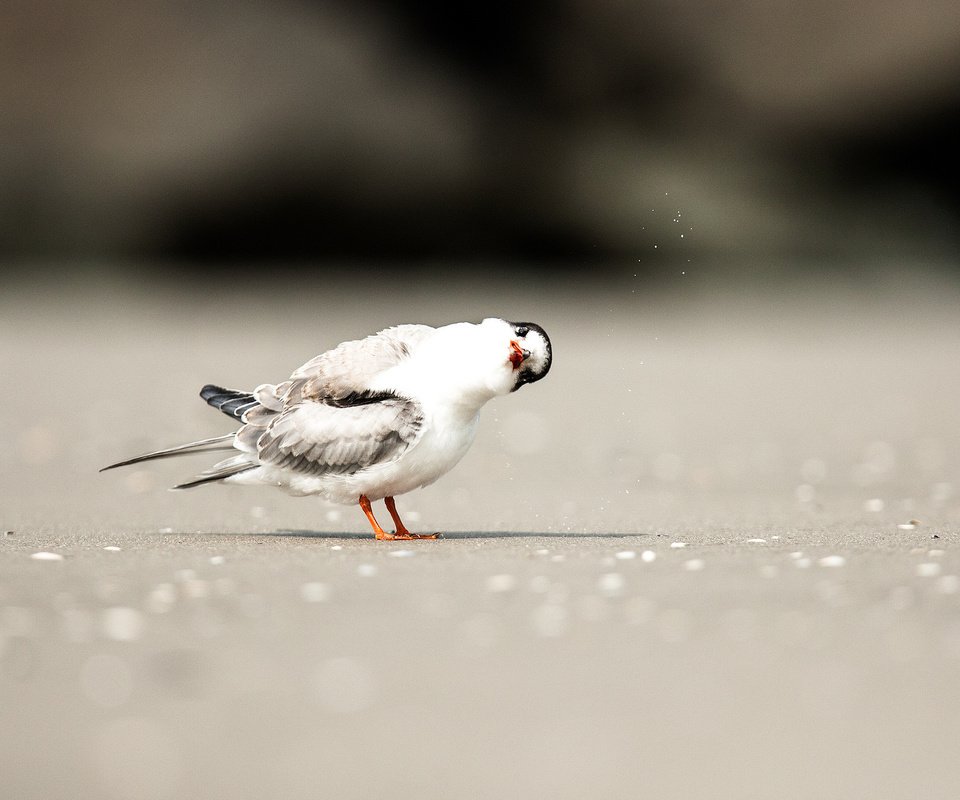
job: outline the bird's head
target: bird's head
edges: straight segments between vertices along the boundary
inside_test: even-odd
[[[497,318],[489,318],[478,324],[458,323],[437,329],[436,334],[418,353],[419,359],[429,371],[429,383],[437,390],[451,393],[469,404],[485,402],[495,396],[507,394],[544,377],[550,369],[552,356],[550,339],[540,326],[532,323],[516,323]]]
[[[487,318],[478,327],[479,338],[483,343],[481,356],[490,376],[491,386],[495,394],[503,394],[515,391],[522,386],[542,379],[550,369],[552,361],[552,350],[550,340],[541,326],[528,322],[511,322],[498,318]]]

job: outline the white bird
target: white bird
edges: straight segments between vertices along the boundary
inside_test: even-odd
[[[550,339],[540,325],[489,318],[478,324],[458,323],[436,328],[424,325],[398,325],[357,341],[348,341],[310,360],[279,385],[264,384],[249,392],[228,390],[214,385],[205,385],[199,394],[207,403],[243,424],[233,433],[161,450],[110,465],[105,470],[149,460],[207,451],[236,450],[240,453],[217,464],[194,479],[173,488],[186,489],[212,482],[276,485],[296,495],[318,495],[332,502],[360,505],[378,539],[430,539],[439,536],[410,534],[397,512],[393,497],[433,483],[461,460],[474,440],[480,410],[489,400],[544,378],[552,364]],[[383,498],[397,529],[393,535],[382,529],[372,513],[371,502]]]

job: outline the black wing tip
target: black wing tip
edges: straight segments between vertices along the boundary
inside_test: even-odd
[[[243,414],[259,404],[251,392],[232,390],[212,384],[207,384],[201,390],[199,394],[210,406],[216,408],[229,417],[242,420]]]
[[[206,401],[209,401],[213,396],[224,394],[230,394],[231,390],[212,384],[208,384],[203,386],[200,391],[199,396]]]

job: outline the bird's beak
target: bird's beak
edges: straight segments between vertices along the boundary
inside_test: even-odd
[[[511,346],[511,351],[508,358],[512,364],[514,369],[518,369],[523,361],[530,356],[530,352],[522,348],[516,340],[512,340],[510,344]]]

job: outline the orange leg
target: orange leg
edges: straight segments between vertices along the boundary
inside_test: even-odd
[[[407,530],[400,517],[393,497],[388,496],[383,499],[396,527],[397,538],[412,539],[436,539],[440,537],[440,533],[434,534],[413,534]]]
[[[382,529],[374,516],[370,502],[366,495],[359,496],[359,504],[372,527],[375,534],[376,539],[381,540],[392,540],[396,538],[393,534],[388,533]]]

